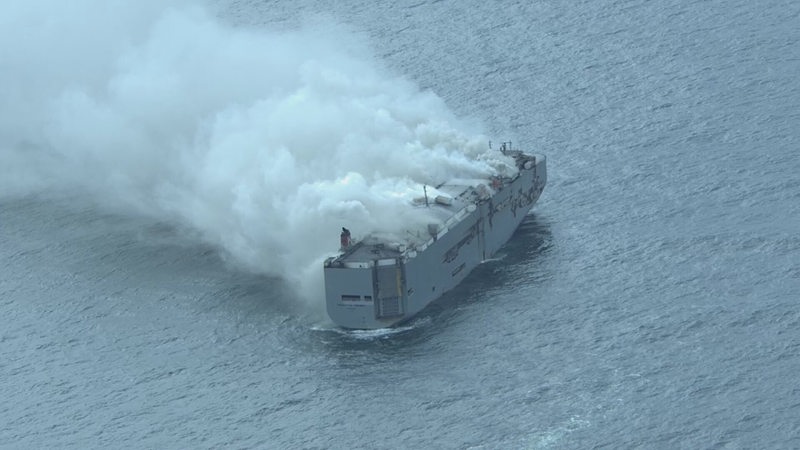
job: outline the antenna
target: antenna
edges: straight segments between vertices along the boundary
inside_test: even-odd
[[[423,185],[424,193],[425,197],[425,201],[426,207],[429,207],[429,203],[427,193],[427,186],[425,185]]]

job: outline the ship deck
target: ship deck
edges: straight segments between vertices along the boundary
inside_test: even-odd
[[[492,197],[519,176],[519,171],[508,176],[499,176],[483,179],[452,179],[435,187],[427,187],[427,197],[417,198],[411,206],[415,208],[426,208],[428,214],[434,219],[427,224],[405,230],[404,235],[391,237],[378,235],[367,236],[360,241],[354,241],[350,247],[329,261],[351,267],[367,267],[372,261],[393,260],[414,251],[423,251],[435,240],[434,235],[441,236],[458,223],[474,209],[475,205]],[[527,155],[515,150],[506,152],[507,155],[514,157],[518,169],[527,168],[526,164],[536,160],[536,155]]]
[[[429,193],[427,205],[424,198],[415,200],[414,208],[427,208],[430,215],[434,217],[434,222],[438,228],[438,233],[442,234],[465,217],[469,206],[489,198],[494,192],[488,187],[493,181],[489,179],[454,179],[433,188],[429,188]],[[350,248],[334,259],[349,266],[371,261],[397,258],[403,256],[408,250],[423,249],[433,241],[432,233],[425,225],[412,229],[408,229],[402,238],[388,239],[377,236],[369,236],[358,242],[354,242]],[[514,178],[498,178],[502,185]],[[440,196],[445,198],[437,201]]]

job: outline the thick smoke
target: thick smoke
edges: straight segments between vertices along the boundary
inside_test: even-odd
[[[317,303],[321,297],[321,260],[337,251],[340,226],[348,226],[356,238],[378,230],[400,234],[412,224],[426,222],[425,209],[410,207],[410,200],[421,195],[423,184],[434,185],[450,177],[482,177],[506,168],[507,160],[486,150],[488,140],[454,118],[439,98],[382,69],[354,36],[333,25],[278,33],[227,26],[200,7],[153,1],[53,1],[5,2],[0,7],[0,196],[64,187],[84,189],[100,201],[109,201],[138,213],[151,214],[191,227],[239,263],[256,271],[278,275],[295,284],[305,297]]]

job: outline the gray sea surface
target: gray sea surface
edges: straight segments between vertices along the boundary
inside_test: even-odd
[[[281,280],[237,270],[193,234],[157,219],[111,211],[68,191],[0,197],[0,448],[665,448],[800,448],[800,26],[800,1],[630,0],[481,2],[472,0],[322,1],[216,0],[216,15],[235,26],[272,30],[293,29],[315,16],[335,21],[364,37],[384,66],[442,97],[455,114],[482,122],[488,132],[548,156],[549,181],[542,198],[499,257],[480,266],[463,283],[407,325],[390,331],[349,332],[316,322]]]

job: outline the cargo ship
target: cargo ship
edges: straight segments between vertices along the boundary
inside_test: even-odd
[[[546,159],[543,155],[531,154],[512,149],[511,142],[501,144],[500,151],[514,160],[517,171],[509,176],[496,176],[486,179],[454,179],[435,187],[430,199],[426,193],[423,205],[437,220],[421,229],[407,231],[406,237],[399,241],[368,236],[353,243],[349,229],[342,228],[340,253],[325,260],[323,267],[327,314],[336,325],[349,329],[369,329],[388,328],[409,320],[431,303],[456,286],[480,263],[489,259],[507,242],[539,198],[546,183]]]

